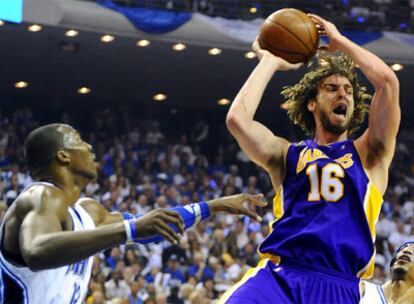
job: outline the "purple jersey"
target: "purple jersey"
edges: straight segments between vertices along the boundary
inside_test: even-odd
[[[327,145],[319,145],[310,139],[296,144],[292,144],[289,148],[286,161],[286,177],[275,198],[273,208],[276,219],[271,225],[271,231],[259,248],[260,255],[264,258],[268,258],[277,263],[280,259],[299,261],[303,263],[329,269],[361,278],[368,278],[372,276],[374,265],[374,254],[375,228],[382,202],[381,194],[368,178],[365,172],[353,141],[348,140]]]

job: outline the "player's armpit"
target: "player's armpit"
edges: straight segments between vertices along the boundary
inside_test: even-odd
[[[241,123],[233,122],[231,117],[229,114],[227,120],[227,125],[233,136],[235,137],[241,148],[246,153],[247,157],[270,173],[272,177],[278,179],[279,184],[283,180],[285,169],[285,160],[288,149],[290,143],[283,138],[276,136],[267,128],[262,124],[256,121],[252,121],[245,125]]]
[[[125,219],[124,218],[121,213],[117,212],[113,212],[113,213],[107,211],[100,203],[93,199],[89,198],[86,198],[81,200],[81,205],[88,213],[92,218],[94,221],[96,227],[113,223],[121,222]]]

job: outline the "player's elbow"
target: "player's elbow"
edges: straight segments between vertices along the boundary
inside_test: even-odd
[[[241,120],[239,115],[237,115],[236,111],[234,111],[230,110],[227,115],[226,118],[226,125],[229,131],[234,135],[238,133],[241,130],[242,124]]]
[[[378,90],[378,88],[382,88],[389,87],[395,90],[398,90],[399,88],[399,81],[397,76],[390,68],[386,70],[385,70],[377,80],[375,86]]]
[[[44,270],[50,268],[50,257],[48,258],[41,250],[34,248],[26,250],[25,250],[23,254],[23,258],[28,268],[33,271],[37,271]]]

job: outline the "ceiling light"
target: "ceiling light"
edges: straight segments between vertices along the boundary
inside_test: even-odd
[[[84,86],[84,87],[79,88],[78,91],[79,94],[89,94],[91,91],[91,89],[87,87]]]
[[[224,98],[220,99],[217,101],[217,103],[218,105],[225,106],[230,104],[232,102],[228,99]]]
[[[40,25],[34,24],[28,27],[28,29],[29,31],[34,32],[38,32],[42,30],[42,27]]]
[[[249,12],[253,14],[257,12],[257,8],[256,7],[252,7],[248,10],[251,11]]]
[[[114,36],[107,34],[105,35],[103,35],[100,40],[105,43],[109,43],[113,41],[114,41],[115,37],[114,39]]]
[[[137,41],[136,45],[140,47],[145,47],[150,45],[150,41],[145,39],[144,39]]]
[[[403,69],[404,67],[402,64],[396,63],[392,65],[391,66],[392,70],[397,71],[399,71]]]
[[[222,50],[217,48],[213,48],[209,49],[208,53],[213,56],[218,55],[222,53]]]
[[[244,54],[245,58],[250,59],[252,59],[256,57],[256,56],[255,52],[251,51],[247,52]]]
[[[28,82],[24,81],[18,81],[20,82],[16,82],[14,86],[19,89],[26,88],[28,87]]]
[[[154,101],[165,101],[167,98],[168,97],[164,94],[161,93],[154,95],[153,98]]]
[[[178,43],[172,46],[173,50],[178,51],[182,51],[186,49],[186,45],[181,43]]]
[[[0,21],[0,26],[4,25],[5,22],[1,20]]]
[[[70,37],[74,37],[78,36],[79,32],[75,30],[71,30],[73,29],[69,30],[65,32],[65,36]]]

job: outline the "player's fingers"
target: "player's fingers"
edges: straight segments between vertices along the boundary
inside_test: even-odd
[[[263,196],[263,194],[255,194],[257,195],[252,195],[247,198],[248,202],[256,206],[263,207],[267,206],[267,202],[263,201],[262,202]]]
[[[257,214],[252,211],[245,208],[241,208],[240,211],[240,213],[245,215],[251,218],[252,219],[257,221],[260,222],[262,221],[262,217],[261,217]]]
[[[164,209],[165,213],[165,215],[169,215],[167,216],[175,218],[178,222],[177,226],[180,228],[181,226],[183,231],[184,227],[184,222],[182,218],[178,212]]]
[[[321,23],[326,22],[326,20],[319,16],[315,14],[307,14],[310,18],[310,19],[315,20],[318,22],[316,23]]]
[[[160,221],[158,224],[157,228],[158,232],[159,233],[172,243],[177,244],[180,240],[179,236],[175,233],[175,231],[164,222]]]
[[[258,37],[256,37],[252,45],[252,50],[257,53],[257,52],[261,50],[261,47],[259,42]]]
[[[161,217],[164,222],[168,224],[172,224],[176,227],[178,228],[178,231],[180,234],[184,234],[184,226],[183,221],[181,218],[181,216],[178,216],[178,219],[176,216],[172,216],[167,214],[165,214]]]

